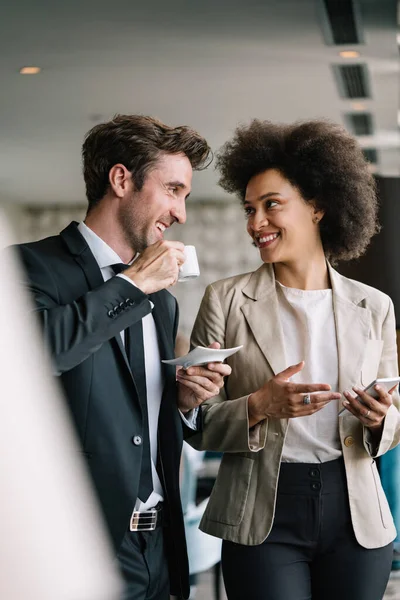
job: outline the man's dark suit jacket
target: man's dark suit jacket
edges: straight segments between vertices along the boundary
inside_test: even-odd
[[[143,418],[135,384],[119,333],[151,312],[149,297],[154,304],[153,314],[157,330],[161,359],[174,358],[174,345],[178,322],[177,300],[166,290],[148,296],[122,278],[116,276],[104,283],[100,269],[86,242],[77,229],[77,223],[72,223],[58,235],[36,242],[17,246],[28,276],[28,284],[51,354],[53,367],[60,380],[68,402],[115,548],[119,547],[127,529],[138,491],[143,446],[133,443],[136,436],[142,436]],[[175,367],[163,365],[164,387],[160,410],[158,434],[159,441],[158,470],[163,487],[169,524],[165,528],[172,594],[186,598],[189,594],[187,556],[179,489],[179,467],[183,436],[183,428],[176,401]]]

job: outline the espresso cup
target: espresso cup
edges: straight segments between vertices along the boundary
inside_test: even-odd
[[[200,271],[196,251],[195,246],[191,245],[185,245],[184,250],[185,257],[185,261],[180,268],[179,273],[178,282],[183,282],[188,281],[197,277],[200,275]]]

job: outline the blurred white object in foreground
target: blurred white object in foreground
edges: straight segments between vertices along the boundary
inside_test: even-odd
[[[0,533],[0,598],[4,600],[116,600],[121,590],[121,584],[105,534],[105,527],[86,475],[68,413],[50,371],[48,360],[26,297],[19,283],[22,278],[19,266],[13,256],[5,256],[3,248],[12,242],[4,217],[0,213],[0,407]]]

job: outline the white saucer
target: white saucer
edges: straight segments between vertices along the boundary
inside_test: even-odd
[[[241,349],[243,345],[237,347],[225,349],[214,349],[202,347],[196,347],[184,356],[174,359],[166,360],[162,360],[162,362],[167,364],[181,366],[186,369],[192,366],[204,365],[213,362],[221,362]]]

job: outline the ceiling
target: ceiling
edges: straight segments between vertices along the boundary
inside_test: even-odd
[[[398,122],[399,96],[399,52],[397,44],[396,0],[358,0],[364,44],[354,46],[327,45],[324,38],[322,0],[204,0],[115,0],[77,1],[13,0],[2,12],[0,24],[0,202],[27,204],[81,204],[85,202],[80,160],[80,149],[85,132],[98,122],[109,119],[116,113],[141,113],[156,116],[170,124],[188,124],[198,129],[209,141],[215,151],[230,136],[236,125],[255,117],[287,122],[299,119],[326,117],[345,123],[344,113],[353,111],[351,100],[341,98],[331,64],[366,63],[370,78],[371,98],[362,102],[365,110],[372,113],[374,133],[359,140],[364,147],[377,149],[377,173],[388,176],[400,176],[400,139]],[[194,199],[220,199],[226,194],[217,187],[217,174],[211,168],[194,176]],[[39,75],[19,75],[19,69],[27,65],[38,65],[43,69]],[[362,56],[350,61],[339,57],[339,50],[358,49]]]

